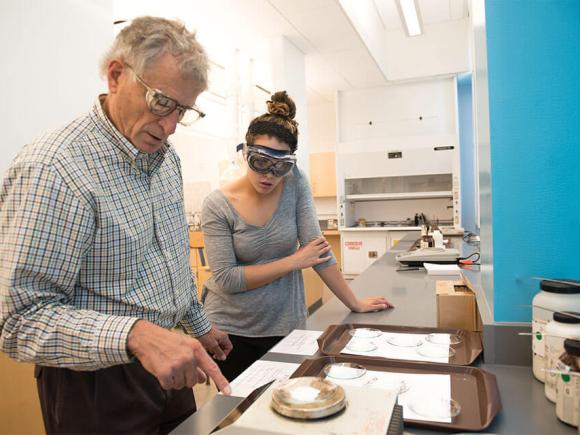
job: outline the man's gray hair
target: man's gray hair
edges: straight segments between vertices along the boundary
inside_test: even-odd
[[[118,34],[112,46],[104,56],[100,66],[101,75],[106,78],[108,66],[111,60],[118,59],[129,64],[139,76],[143,76],[151,63],[168,53],[175,57],[180,71],[183,76],[192,78],[199,83],[200,89],[205,90],[208,86],[208,73],[209,63],[207,54],[196,38],[195,33],[189,32],[181,22],[155,17],[146,16],[136,18]]]

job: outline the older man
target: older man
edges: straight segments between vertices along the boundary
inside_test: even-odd
[[[182,180],[179,159],[167,140],[179,123],[193,122],[204,114],[195,106],[196,99],[207,87],[208,57],[193,35],[178,23],[160,18],[137,18],[119,34],[101,66],[110,91],[96,100],[91,112],[25,147],[10,167],[0,191],[0,344],[3,351],[15,359],[37,363],[36,376],[47,433],[167,433],[196,410],[191,387],[211,376],[222,391],[229,393],[229,385],[204,348],[217,359],[224,359],[232,348],[227,334],[211,327],[198,300],[189,262],[189,246],[183,206]],[[179,325],[188,335],[169,330]]]

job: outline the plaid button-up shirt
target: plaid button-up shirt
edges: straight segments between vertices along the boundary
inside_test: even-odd
[[[144,319],[166,328],[181,325],[188,333],[198,336],[207,333],[211,327],[197,298],[195,285],[189,262],[189,244],[183,204],[182,176],[178,157],[168,143],[156,153],[150,155],[139,152],[114,126],[104,113],[99,98],[89,114],[76,120],[59,130],[45,135],[24,148],[8,170],[0,190],[0,349],[16,359],[51,366],[70,367],[79,370],[92,370],[132,361],[126,349],[127,335],[137,319]]]

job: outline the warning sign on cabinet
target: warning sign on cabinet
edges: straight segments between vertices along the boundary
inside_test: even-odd
[[[362,241],[345,241],[345,248],[348,250],[360,250],[362,246]]]

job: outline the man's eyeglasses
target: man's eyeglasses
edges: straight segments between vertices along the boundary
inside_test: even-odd
[[[176,110],[178,114],[178,122],[183,125],[187,126],[191,125],[201,118],[205,117],[205,113],[195,106],[186,106],[179,103],[172,98],[165,95],[159,90],[151,87],[144,82],[129,64],[126,64],[128,68],[132,71],[139,83],[147,90],[145,98],[150,112],[159,117],[164,117],[169,115]]]
[[[245,152],[248,164],[249,167],[256,172],[262,174],[272,173],[275,177],[282,177],[286,175],[292,170],[296,163],[296,156],[292,154],[277,151],[263,146],[247,144]]]

